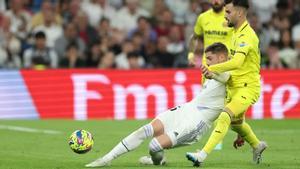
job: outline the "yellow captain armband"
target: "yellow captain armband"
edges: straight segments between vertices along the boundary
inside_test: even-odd
[[[189,52],[188,55],[188,59],[189,61],[194,59],[194,53],[193,52]]]

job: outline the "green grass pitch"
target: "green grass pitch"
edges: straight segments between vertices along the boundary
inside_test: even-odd
[[[83,121],[61,120],[44,120],[12,121],[1,120],[0,123],[0,142],[1,146],[0,151],[0,169],[77,169],[84,168],[85,164],[103,155],[107,152],[124,137],[131,132],[149,121]],[[239,150],[235,150],[232,146],[232,142],[235,137],[234,133],[230,131],[223,141],[223,150],[219,151],[214,151],[208,158],[202,168],[209,169],[300,169],[300,120],[258,120],[254,121],[248,121],[256,133],[258,137],[268,142],[269,148],[265,151],[264,156],[263,163],[257,166],[251,162],[252,156],[252,150],[247,144]],[[148,140],[136,150],[127,154],[122,156],[113,162],[111,166],[106,168],[116,169],[119,168],[159,168],[172,169],[176,168],[180,169],[193,168],[190,162],[185,159],[185,152],[195,150],[202,147],[209,134],[204,139],[194,145],[166,151],[168,163],[166,166],[143,166],[138,163],[139,156],[147,155],[147,151]],[[85,129],[91,132],[94,136],[95,143],[93,149],[89,153],[81,155],[76,154],[71,151],[68,145],[68,137],[75,129]],[[24,127],[42,130],[53,130],[60,131],[60,134],[32,133],[28,132],[8,130],[4,126],[13,126]]]

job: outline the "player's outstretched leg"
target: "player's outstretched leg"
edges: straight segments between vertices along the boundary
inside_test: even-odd
[[[111,150],[111,151],[101,158],[98,159],[86,165],[86,167],[101,167],[105,166],[110,165],[111,161],[116,158],[123,154],[133,150],[139,146],[144,140],[148,138],[153,137],[154,133],[154,130],[151,124],[148,124],[144,126],[135,131],[128,136],[126,137]]]

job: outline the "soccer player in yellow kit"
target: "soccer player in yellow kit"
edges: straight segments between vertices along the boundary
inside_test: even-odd
[[[226,45],[228,49],[231,42],[231,40],[233,29],[229,27],[226,25],[224,4],[224,0],[210,0],[210,3],[212,8],[198,16],[196,23],[194,27],[194,34],[193,34],[189,44],[189,51],[188,58],[190,65],[194,65],[195,60],[194,54],[197,44],[201,43],[203,39],[203,46],[205,50],[208,46],[209,46],[217,42],[220,42]],[[220,150],[222,147],[222,141],[217,145],[216,145],[215,149]],[[206,58],[204,55],[202,58],[202,64],[206,66]],[[202,76],[202,84],[203,84],[205,80],[205,76]]]
[[[194,33],[191,38],[189,45],[189,50],[188,59],[191,64],[194,64],[194,54],[197,44],[202,43],[202,39],[204,44],[204,49],[205,49],[209,46],[217,42],[220,42],[226,45],[227,49],[228,48],[230,43],[231,43],[231,38],[233,30],[234,29],[230,28],[226,25],[225,26],[226,21],[224,17],[225,13],[224,6],[224,0],[210,0],[210,1],[212,8],[198,16],[196,23],[194,27]],[[202,64],[206,64],[205,57],[202,57]]]
[[[231,77],[227,83],[230,100],[226,105],[223,111],[218,118],[217,124],[204,148],[200,152],[192,153],[187,153],[186,156],[189,160],[193,162],[195,166],[199,166],[204,161],[208,154],[212,151],[216,144],[222,140],[226,134],[230,125],[232,129],[236,132],[245,140],[250,144],[253,149],[253,161],[258,164],[261,160],[261,153],[267,148],[267,144],[264,142],[259,140],[254,133],[251,128],[245,121],[245,113],[249,107],[257,101],[260,95],[260,63],[259,40],[253,29],[250,26],[247,20],[247,10],[249,7],[248,0],[226,0],[225,12],[226,12],[225,16],[228,26],[234,28],[234,31],[232,39],[232,43],[230,46],[231,59],[226,62],[208,67],[207,70],[204,66],[202,70],[208,79],[211,73],[211,72],[220,73],[230,71]]]

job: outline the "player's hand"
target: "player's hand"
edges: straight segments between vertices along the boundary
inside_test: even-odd
[[[238,149],[238,148],[243,146],[245,141],[244,140],[239,134],[236,139],[233,143],[233,147],[236,149]]]
[[[207,67],[203,65],[201,65],[202,74],[206,77],[204,78],[211,79],[212,79],[213,75],[214,74],[210,71],[209,71]]]
[[[194,53],[190,52],[188,54],[188,62],[189,66],[194,67],[195,67],[196,64],[195,61]]]

